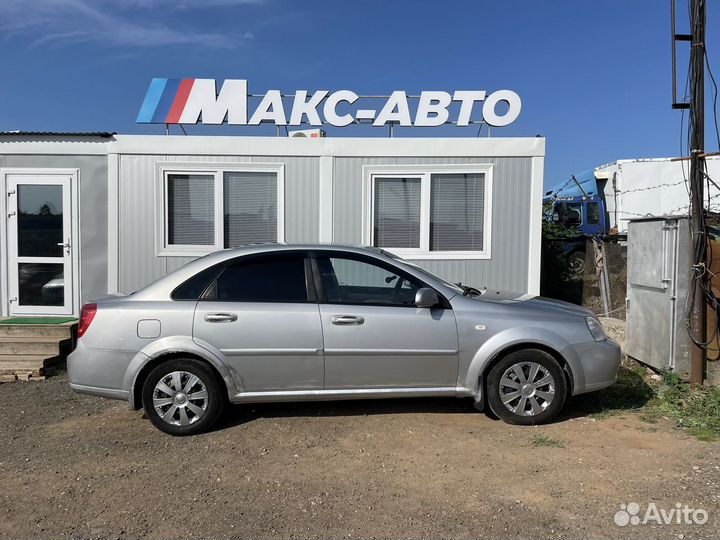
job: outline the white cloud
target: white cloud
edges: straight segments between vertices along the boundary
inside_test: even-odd
[[[122,0],[118,1],[94,0],[0,0],[0,32],[9,35],[19,35],[28,37],[34,46],[53,44],[90,42],[129,47],[146,47],[176,45],[191,45],[218,48],[235,46],[240,42],[254,39],[252,32],[235,32],[228,35],[215,32],[198,32],[189,28],[181,29],[173,28],[163,21],[168,10],[194,10],[264,3],[264,0]],[[155,9],[161,13],[152,13]]]
[[[257,5],[264,4],[266,0],[126,0],[123,2],[125,6],[134,6],[146,8],[152,8],[160,6],[165,7],[165,6],[178,9],[198,9],[210,7],[224,7],[246,5]]]

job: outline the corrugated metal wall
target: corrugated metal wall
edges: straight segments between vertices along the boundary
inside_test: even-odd
[[[394,158],[390,157],[374,158],[349,158],[337,157],[334,161],[334,187],[333,240],[338,243],[360,244],[362,237],[362,202],[363,166],[400,165],[455,164],[493,164],[491,254],[492,258],[488,260],[419,260],[414,262],[452,282],[460,281],[474,286],[526,292],[528,285],[529,212],[531,191],[531,158]]]
[[[313,157],[169,155],[121,155],[120,160],[119,183],[119,291],[132,292],[190,261],[196,257],[157,257],[154,232],[156,212],[154,194],[156,163],[169,162],[208,163],[285,163],[285,237],[288,242],[318,242],[319,200],[319,157]]]
[[[476,286],[521,291],[528,290],[528,272],[529,213],[531,190],[531,158],[357,158],[335,157],[333,172],[333,242],[360,244],[362,236],[362,201],[363,165],[463,164],[490,163],[495,165],[493,177],[491,260],[422,260],[417,263],[451,281],[460,281]],[[290,243],[319,242],[319,157],[160,155],[121,155],[120,160],[119,187],[119,291],[131,292],[190,261],[193,257],[160,257],[156,256],[154,190],[157,162],[285,163],[285,239]]]
[[[288,243],[318,242],[319,236],[319,157],[285,157],[255,156],[252,161],[264,163],[285,163],[285,238]]]

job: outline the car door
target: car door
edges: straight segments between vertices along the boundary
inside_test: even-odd
[[[436,308],[417,308],[414,304],[415,292],[426,284],[390,263],[369,256],[335,251],[315,251],[313,268],[318,289],[325,351],[325,389],[398,388],[455,388],[458,369],[458,339],[455,317],[447,301]]]
[[[196,342],[215,351],[232,371],[244,392],[322,390],[324,377],[322,331],[307,251],[292,251],[259,254],[239,257],[228,264],[198,302],[195,310],[193,336]]]

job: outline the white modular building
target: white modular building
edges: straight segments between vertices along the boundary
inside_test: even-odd
[[[0,269],[0,315],[78,315],[81,303],[116,292],[130,293],[190,261],[216,250],[260,242],[362,244],[386,249],[450,280],[474,286],[538,294],[540,281],[540,248],[545,142],[544,138],[314,138],[118,135],[111,133],[40,133],[0,132],[0,184],[6,195],[1,199],[0,244],[3,265]]]

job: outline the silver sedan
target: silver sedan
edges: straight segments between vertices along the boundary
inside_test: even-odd
[[[486,407],[509,424],[538,424],[556,417],[568,396],[601,389],[615,383],[620,359],[620,347],[606,336],[598,320],[582,307],[537,297],[477,289],[451,284],[411,263],[375,248],[327,246],[258,245],[217,252],[192,262],[131,295],[103,299],[82,307],[76,348],[67,361],[71,387],[78,392],[126,400],[136,409],[143,407],[149,420],[158,428],[173,435],[188,435],[209,429],[228,403],[446,396],[472,397],[480,410]]]

